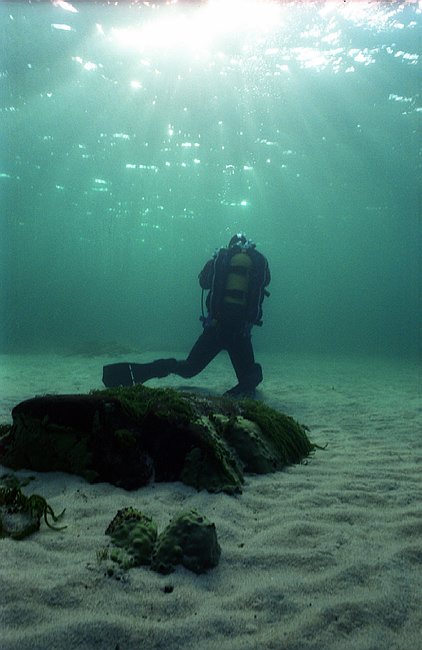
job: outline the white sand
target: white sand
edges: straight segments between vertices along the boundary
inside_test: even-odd
[[[43,524],[40,531],[24,541],[0,540],[0,650],[136,649],[299,650],[417,650],[422,647],[422,428],[421,369],[411,362],[365,358],[307,358],[261,355],[266,378],[260,394],[267,402],[310,426],[313,441],[329,445],[304,464],[270,476],[248,477],[242,496],[200,494],[180,483],[154,485],[130,493],[107,484],[89,485],[78,477],[57,473],[39,475],[26,489],[44,495],[57,513],[65,506],[67,530],[54,533]],[[194,507],[215,522],[222,551],[219,567],[200,577],[180,567],[171,576],[161,576],[146,568],[131,569],[123,582],[105,576],[95,554],[109,541],[103,532],[119,508],[132,505],[156,519],[160,531],[180,509]],[[25,398],[48,392],[82,392],[99,385],[103,358],[6,356],[1,359],[1,422],[10,421],[10,407]],[[235,383],[227,361],[223,356],[189,385],[221,391]],[[178,378],[163,380],[160,385],[184,385]],[[166,585],[174,587],[172,593],[163,592]],[[22,471],[20,477],[35,473]]]

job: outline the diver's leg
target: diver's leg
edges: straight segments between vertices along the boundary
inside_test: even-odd
[[[186,360],[176,362],[176,367],[172,372],[184,378],[190,378],[200,373],[214,358],[221,350],[222,348],[218,333],[215,328],[209,327],[204,330],[195,343]]]
[[[255,362],[254,354],[250,335],[235,335],[231,340],[227,348],[234,369],[239,383],[227,392],[226,395],[236,397],[245,397],[254,398],[256,388],[263,378],[261,365]]]
[[[133,369],[134,383],[143,383],[150,379],[167,377],[169,374],[173,373],[177,363],[176,359],[172,358],[167,358],[163,359],[157,359],[152,362],[143,364],[133,364],[132,369]]]
[[[186,360],[178,361],[174,358],[158,359],[148,363],[127,363],[111,364],[103,367],[103,382],[107,387],[130,386],[148,381],[153,378],[162,378],[172,374],[176,374],[184,378],[191,378],[203,370],[218,353],[222,348],[217,331],[211,327],[204,330],[193,347]]]

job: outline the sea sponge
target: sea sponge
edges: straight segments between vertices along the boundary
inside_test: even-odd
[[[152,569],[164,574],[172,572],[177,564],[181,564],[186,568],[198,574],[203,573],[217,565],[221,554],[221,550],[217,537],[215,525],[194,510],[182,513],[175,517],[158,537],[152,558]]]
[[[116,515],[106,530],[106,534],[111,537],[114,547],[110,551],[109,555],[110,559],[119,564],[122,569],[127,569],[135,566],[146,565],[150,564],[152,553],[157,537],[157,527],[154,521],[149,517],[134,508],[128,507],[118,511]]]

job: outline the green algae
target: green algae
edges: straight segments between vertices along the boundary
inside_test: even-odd
[[[283,414],[260,402],[249,400],[236,401],[223,398],[203,398],[169,389],[151,389],[139,384],[133,387],[120,387],[97,392],[118,399],[125,411],[141,424],[150,421],[151,415],[165,422],[171,421],[175,427],[186,427],[197,436],[197,443],[187,451],[180,478],[183,482],[200,490],[204,488],[210,491],[240,492],[243,481],[243,471],[253,473],[266,473],[276,471],[287,465],[300,462],[318,447],[309,441],[305,428],[289,416]]]
[[[62,530],[67,526],[59,527],[54,526],[50,521],[57,522],[64,515],[65,509],[57,516],[51,507],[43,497],[37,494],[33,494],[29,497],[23,494],[21,487],[27,484],[28,480],[19,481],[19,479],[13,475],[8,474],[0,477],[0,537],[9,537],[13,539],[19,540],[24,538],[39,530],[42,518],[50,529],[57,531]]]
[[[124,412],[131,418],[140,424],[148,415],[152,413],[157,417],[164,420],[171,418],[175,423],[187,425],[194,417],[194,411],[191,405],[187,394],[183,394],[171,388],[149,388],[141,384],[136,384],[135,386],[110,388],[102,390],[95,390],[91,392],[92,395],[108,397],[117,399],[120,403]]]
[[[318,447],[308,439],[305,427],[296,422],[293,418],[277,411],[266,405],[261,402],[250,400],[243,400],[241,404],[242,413],[245,418],[254,422],[259,426],[263,436],[275,449],[278,457],[278,467],[289,464],[299,463]]]
[[[229,418],[221,415],[216,415],[213,419],[222,436],[230,447],[235,450],[242,465],[243,472],[261,474],[273,472],[280,468],[283,464],[274,445],[263,436],[261,429],[256,423],[241,416]]]
[[[216,430],[209,418],[202,416],[191,424],[191,429],[198,434],[199,446],[195,446],[186,456],[185,461],[180,478],[185,484],[190,485],[199,490],[206,489],[211,492],[217,492],[222,491],[232,494],[241,492],[241,487],[244,481],[241,467],[236,457],[226,442]]]

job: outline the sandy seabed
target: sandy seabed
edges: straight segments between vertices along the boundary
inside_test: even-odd
[[[43,495],[57,513],[65,507],[66,530],[54,533],[43,524],[39,532],[24,540],[0,539],[0,650],[69,650],[73,648],[111,650],[251,650],[255,649],[294,650],[416,650],[422,646],[422,367],[411,361],[368,357],[337,357],[260,355],[265,375],[259,398],[310,427],[310,439],[328,447],[315,453],[308,462],[271,475],[248,477],[241,496],[199,493],[180,483],[154,484],[131,493],[107,484],[90,485],[80,477],[59,473],[18,472],[19,477],[36,476],[24,491]],[[219,566],[200,577],[180,567],[166,577],[145,568],[130,569],[122,580],[107,577],[96,553],[108,543],[104,531],[119,508],[133,505],[155,519],[160,532],[180,510],[195,508],[215,523],[222,552]],[[11,422],[10,409],[22,399],[46,393],[77,393],[101,386],[101,366],[111,360],[102,357],[0,356],[0,422]],[[178,378],[168,378],[159,384],[221,393],[235,383],[228,361],[223,355],[188,385]]]

